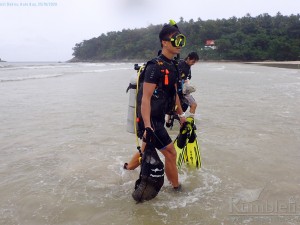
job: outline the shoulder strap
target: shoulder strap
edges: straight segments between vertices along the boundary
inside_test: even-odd
[[[138,82],[139,84],[143,82],[144,80],[145,73],[146,69],[149,64],[154,64],[156,63],[155,59],[153,59],[151,60],[146,62],[146,63],[141,70],[137,73],[139,73],[138,76]]]
[[[152,59],[148,61],[147,61],[143,68],[138,75],[138,82],[139,86],[143,81],[144,83],[145,72],[148,65],[152,64],[156,64],[160,66],[164,65],[163,64],[162,60],[161,60],[157,57]]]

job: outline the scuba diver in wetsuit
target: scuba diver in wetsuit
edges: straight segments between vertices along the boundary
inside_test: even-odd
[[[156,58],[148,62],[146,67],[145,67],[144,80],[142,84],[142,90],[140,112],[138,116],[140,120],[139,125],[139,138],[143,139],[142,152],[145,147],[144,139],[146,134],[145,128],[149,128],[153,130],[154,136],[153,145],[165,156],[165,172],[167,177],[174,189],[178,189],[180,187],[178,179],[178,172],[176,164],[176,151],[173,143],[164,125],[165,123],[165,114],[171,110],[175,110],[175,105],[177,105],[176,112],[178,115],[182,124],[186,121],[184,112],[181,107],[179,98],[177,92],[177,85],[179,76],[179,72],[177,66],[177,62],[173,60],[174,56],[177,55],[185,44],[185,37],[179,30],[177,26],[166,24],[163,27],[159,34],[162,49],[161,54]],[[123,164],[125,169],[132,170],[139,166],[139,160],[140,154],[137,152],[128,163]]]
[[[188,87],[190,79],[192,78],[191,73],[191,66],[195,64],[195,63],[199,61],[199,57],[197,53],[195,52],[190,52],[187,57],[183,60],[180,60],[178,66],[180,74],[180,78],[179,85],[178,89],[180,97],[182,97],[182,108],[183,106],[185,112],[187,106],[191,107],[190,108],[190,115],[188,116],[194,117],[197,106],[197,104],[194,98],[188,89],[189,88],[184,88],[184,86]],[[186,106],[183,105],[186,104]]]

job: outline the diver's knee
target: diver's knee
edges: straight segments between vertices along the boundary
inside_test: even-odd
[[[170,150],[168,156],[170,160],[176,160],[177,154],[176,149],[175,151],[174,145]]]

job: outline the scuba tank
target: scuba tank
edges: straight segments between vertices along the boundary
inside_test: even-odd
[[[126,91],[126,94],[129,90],[129,98],[128,107],[127,120],[127,124],[126,128],[127,132],[131,133],[135,133],[135,127],[134,129],[135,123],[135,116],[136,98],[137,79],[137,74],[135,74],[131,77],[129,85]]]

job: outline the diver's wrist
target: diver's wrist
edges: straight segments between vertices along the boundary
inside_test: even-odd
[[[185,112],[181,113],[183,114],[178,114],[179,118],[185,117]]]

